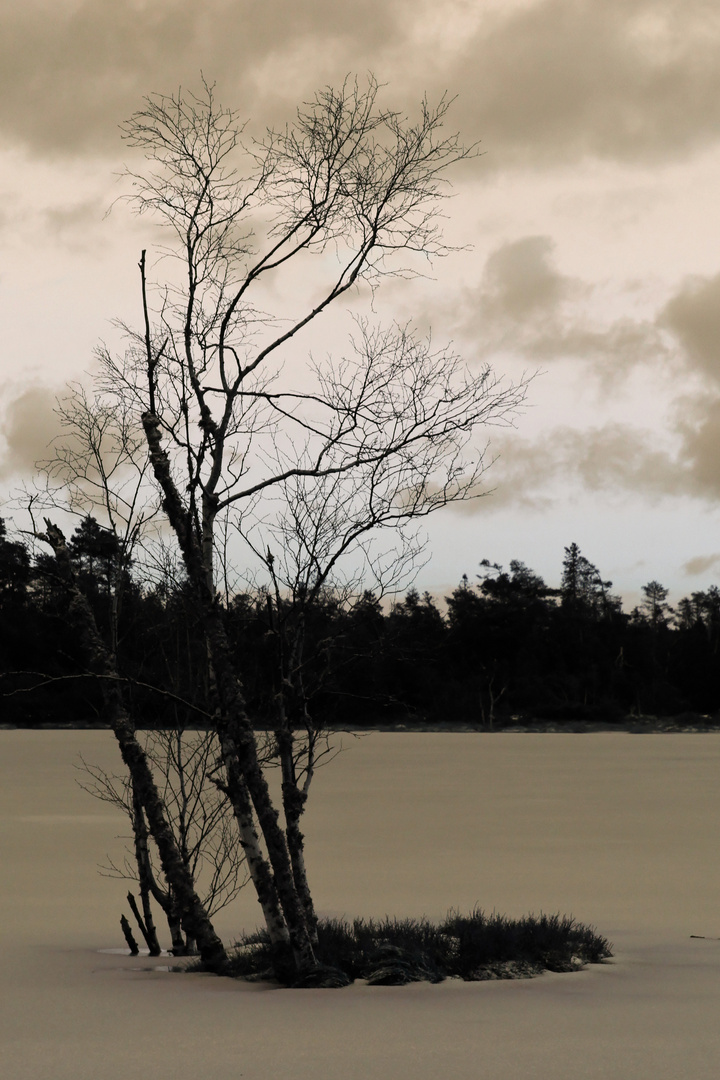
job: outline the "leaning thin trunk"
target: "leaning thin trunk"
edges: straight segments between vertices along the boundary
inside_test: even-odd
[[[157,944],[157,939],[148,928],[143,915],[138,908],[137,902],[132,892],[128,891],[127,896],[127,900],[136,922],[144,939],[150,955],[155,956],[159,955],[161,950]]]
[[[129,770],[146,815],[150,831],[157,846],[163,871],[177,898],[183,928],[187,937],[196,940],[204,963],[210,970],[224,971],[229,961],[221,940],[216,933],[195,888],[192,877],[184,863],[166,816],[165,808],[154,781],[144,752],[137,740],[127,715],[116,699],[109,708],[111,725],[119,745],[123,759]],[[117,691],[111,691],[109,697],[117,696]]]
[[[182,933],[179,910],[173,898],[172,888],[161,889],[156,880],[151,863],[147,842],[148,833],[142,817],[143,828],[140,834],[140,843],[137,842],[138,836],[136,832],[136,850],[141,890],[147,890],[148,898],[152,896],[158,904],[165,915],[171,937],[172,951],[176,955],[182,955],[185,950],[185,943]],[[140,812],[142,816],[142,806]]]
[[[156,786],[145,752],[136,737],[134,726],[121,700],[114,661],[103,642],[87,599],[77,585],[65,539],[61,531],[46,519],[46,533],[43,537],[53,549],[60,572],[71,598],[69,614],[76,626],[85,651],[89,668],[100,677],[106,715],[119,746],[123,760],[129,771],[133,787],[145,813],[149,829],[157,846],[163,871],[178,900],[184,929],[187,936],[196,940],[203,960],[208,969],[220,972],[227,969],[228,959],[222,942],[217,934],[195,889],[193,879],[184,863],[167,818],[165,806]]]
[[[151,957],[160,955],[162,950],[158,938],[150,901],[150,893],[148,887],[141,884],[140,889],[140,893],[144,919],[150,941],[149,948]]]
[[[140,893],[143,912],[143,918],[147,933],[148,946],[151,956],[160,955],[161,951],[154,922],[150,901],[151,888],[147,871],[149,867],[148,833],[142,806],[133,784],[133,821],[134,843]]]
[[[312,778],[314,746],[312,728],[302,683],[301,666],[304,637],[304,621],[302,611],[290,637],[289,655],[285,655],[287,642],[280,637],[279,671],[281,683],[276,699],[278,714],[277,738],[282,778],[282,796],[286,838],[296,890],[303,908],[306,923],[313,946],[318,944],[318,922],[308,882],[304,854],[304,837],[299,824],[307,802],[309,784]],[[302,706],[303,717],[308,734],[307,782],[302,789],[299,784],[294,754],[295,738],[291,716],[286,698],[289,692],[291,701]]]

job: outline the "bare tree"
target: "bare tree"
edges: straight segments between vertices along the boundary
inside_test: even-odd
[[[152,95],[123,128],[129,146],[144,152],[148,166],[132,173],[134,207],[169,228],[171,243],[162,253],[166,279],[152,284],[145,250],[139,264],[143,322],[138,332],[126,327],[130,345],[122,359],[101,348],[101,391],[141,422],[165,517],[174,532],[206,637],[213,682],[213,720],[224,768],[223,780],[271,939],[299,976],[313,968],[314,915],[297,826],[313,767],[313,727],[306,725],[308,752],[300,769],[291,708],[302,707],[302,612],[323,590],[348,585],[370,567],[380,580],[399,579],[422,547],[410,524],[449,504],[478,495],[485,450],[472,442],[479,427],[508,422],[523,399],[525,386],[501,386],[486,367],[474,374],[448,349],[434,349],[405,326],[379,329],[360,319],[349,356],[316,364],[297,361],[296,336],[351,290],[375,289],[386,275],[413,276],[422,262],[446,253],[437,223],[448,167],[476,153],[442,130],[450,102],[422,103],[417,123],[381,106],[376,82],[363,87],[349,79],[339,90],[326,89],[299,110],[293,125],[246,145],[237,115],[217,105],[212,87],[204,82],[200,94]],[[260,559],[278,612],[284,592],[294,597],[294,630],[284,640],[280,736],[285,828],[273,804],[242,689],[243,661],[231,649],[216,583],[216,544],[228,521]],[[280,313],[266,310],[274,295],[283,298]],[[399,539],[384,548],[381,537],[391,531]]]

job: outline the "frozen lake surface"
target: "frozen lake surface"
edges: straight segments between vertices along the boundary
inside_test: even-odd
[[[6,1080],[118,1080],[139,1075],[150,1080],[276,1080],[336,1080],[611,1080],[716,1080],[720,1060],[720,861],[720,734],[379,734],[342,741],[347,750],[316,775],[305,824],[311,885],[321,914],[443,916],[448,908],[497,910],[509,915],[561,911],[596,926],[615,945],[614,961],[579,972],[516,982],[369,987],[360,984],[338,991],[290,991],[155,970],[165,963],[108,952],[121,946],[119,923],[127,887],[96,872],[108,853],[119,857],[128,828],[123,816],[80,790],[73,765],[79,756],[113,770],[118,756],[109,732],[0,731],[0,919],[1,953],[0,1074]],[[256,925],[259,910],[249,890],[216,920],[225,941]]]

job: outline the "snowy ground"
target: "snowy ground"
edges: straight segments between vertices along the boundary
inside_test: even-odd
[[[595,926],[615,944],[614,961],[576,973],[508,983],[417,985],[404,988],[355,986],[337,991],[290,991],[155,970],[158,962],[97,951],[122,946],[118,923],[126,891],[122,883],[99,877],[95,865],[121,850],[122,818],[78,789],[72,765],[78,755],[111,768],[116,755],[109,732],[0,732],[0,938],[1,944],[0,1075],[6,1080],[230,1080],[310,1080],[585,1080],[716,1080],[720,1064],[720,917],[720,734],[375,734],[357,741],[344,735],[347,751],[318,773],[306,821],[309,869],[318,907],[324,914],[442,916],[451,905],[466,911],[475,904],[511,914],[563,911]],[[247,889],[236,906],[217,918],[225,937],[256,923],[256,905]]]

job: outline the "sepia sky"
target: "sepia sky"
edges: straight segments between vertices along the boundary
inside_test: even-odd
[[[113,340],[112,319],[138,320],[137,263],[140,249],[157,241],[151,227],[113,202],[124,192],[117,176],[127,155],[117,128],[149,92],[197,86],[201,69],[222,101],[247,116],[251,134],[292,119],[295,104],[351,72],[373,72],[384,85],[383,102],[412,113],[422,96],[458,95],[449,117],[466,142],[481,140],[482,156],[455,172],[445,237],[460,249],[434,265],[431,278],[387,284],[377,310],[383,318],[414,319],[440,343],[450,339],[472,366],[487,362],[510,378],[537,371],[515,431],[490,430],[488,496],[429,523],[432,558],[417,580],[421,588],[448,590],[484,557],[503,563],[517,557],[557,584],[564,546],[574,540],[630,603],[653,577],[671,588],[671,601],[720,580],[720,9],[714,0],[265,0],[263,4],[233,0],[0,0],[0,318],[0,486],[7,493],[31,472],[57,429],[52,402],[65,383],[91,370],[96,343]]]

